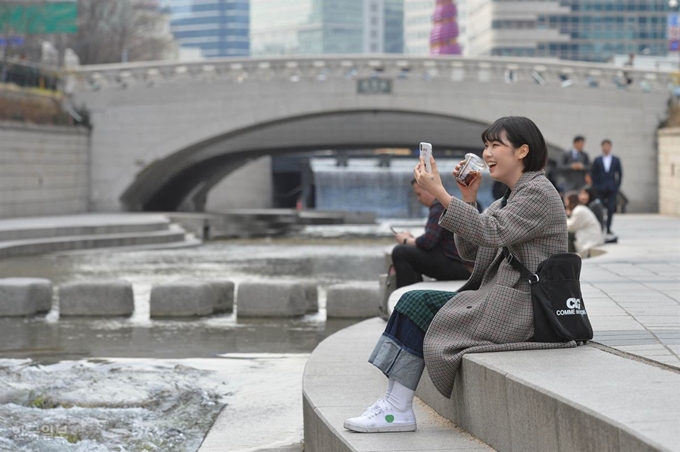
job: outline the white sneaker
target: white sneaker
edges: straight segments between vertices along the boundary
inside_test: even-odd
[[[404,412],[394,409],[385,399],[380,399],[359,417],[351,418],[344,421],[344,428],[357,432],[404,432],[416,430],[416,421],[414,413],[412,409]]]

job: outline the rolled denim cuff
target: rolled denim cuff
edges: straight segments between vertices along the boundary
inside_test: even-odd
[[[377,343],[368,361],[379,369],[389,378],[391,378],[408,388],[415,391],[425,366],[424,359],[412,353],[397,341],[387,335],[383,334]]]

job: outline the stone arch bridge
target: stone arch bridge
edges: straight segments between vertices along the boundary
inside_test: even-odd
[[[614,142],[614,153],[622,157],[626,173],[623,188],[629,198],[628,211],[657,211],[657,172],[656,129],[666,113],[671,73],[619,68],[607,65],[532,59],[378,56],[340,56],[300,58],[226,59],[187,63],[150,62],[82,67],[73,74],[69,90],[76,105],[86,104],[94,126],[91,138],[91,201],[94,211],[141,210],[174,210],[188,198],[204,195],[224,177],[253,158],[307,150],[379,147],[415,147],[419,141],[432,141],[435,150],[447,148],[481,148],[480,132],[498,117],[509,115],[530,116],[544,132],[553,159],[570,144],[574,135],[586,135],[586,149],[593,159],[599,152],[599,142],[606,137]],[[626,76],[634,80],[628,86]]]

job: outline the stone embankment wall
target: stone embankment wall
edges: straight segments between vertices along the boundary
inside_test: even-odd
[[[680,198],[677,193],[680,193],[680,127],[673,127],[658,130],[658,147],[659,151],[658,158],[659,203],[659,213],[665,215],[670,215],[680,217]]]
[[[82,213],[88,211],[90,141],[88,132],[85,128],[26,124],[0,121],[0,218]]]

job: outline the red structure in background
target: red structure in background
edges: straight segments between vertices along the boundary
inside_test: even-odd
[[[457,22],[457,9],[452,0],[436,0],[436,6],[433,18],[434,25],[430,37],[430,55],[461,55],[461,48],[457,41],[459,34],[459,30]]]

